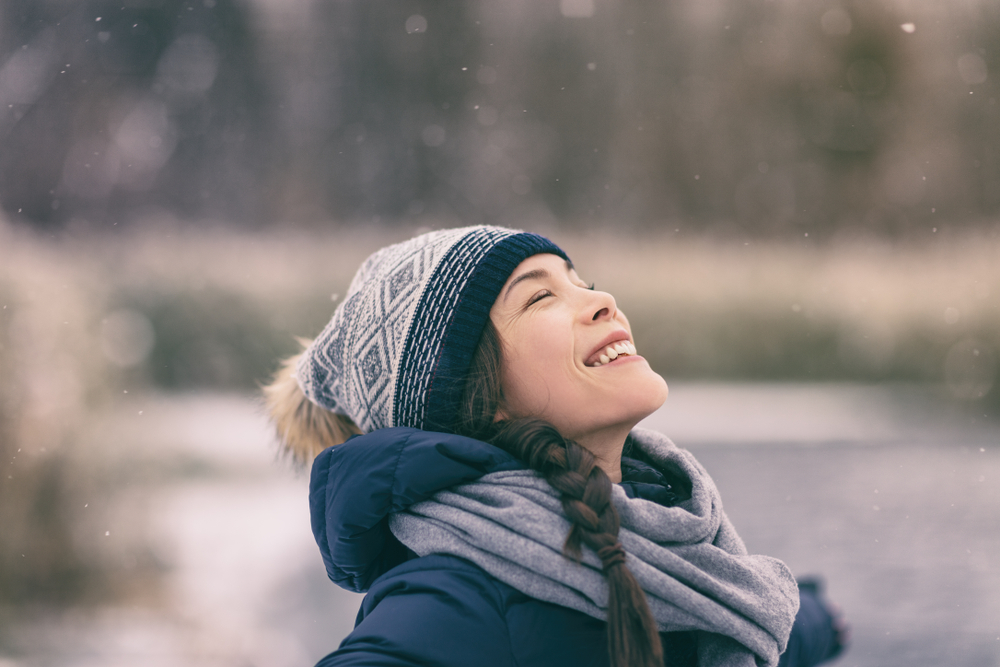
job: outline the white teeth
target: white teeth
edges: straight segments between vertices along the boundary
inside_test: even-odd
[[[611,361],[616,359],[620,356],[637,355],[636,347],[629,341],[624,340],[607,347],[597,360],[591,365],[595,367],[607,364]]]

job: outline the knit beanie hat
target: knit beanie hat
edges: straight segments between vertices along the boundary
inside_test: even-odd
[[[568,259],[564,252],[549,240],[536,234],[489,226],[478,226],[430,232],[377,251],[362,264],[328,325],[305,351],[296,369],[297,381],[305,394],[314,404],[350,418],[364,432],[395,426],[406,426],[435,431],[449,431],[460,404],[466,375],[491,308],[508,277],[523,259],[546,252]]]

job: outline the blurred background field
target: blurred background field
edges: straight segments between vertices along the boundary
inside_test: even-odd
[[[374,0],[0,0],[0,628],[0,666],[112,664],[306,664],[337,644],[358,604],[324,583],[304,514],[304,479],[279,462],[255,396],[280,359],[324,326],[359,262],[373,250],[429,228],[494,222],[541,232],[565,247],[585,279],[613,293],[632,323],[639,351],[672,383],[672,397],[653,423],[708,457],[749,543],[803,568],[827,571],[860,622],[856,665],[944,664],[926,642],[951,647],[952,664],[1000,666],[1000,574],[995,556],[1000,387],[1000,7],[987,0],[948,3],[695,0],[614,4],[600,0],[434,2]],[[969,553],[948,549],[876,506],[917,512]],[[924,557],[874,546],[880,533],[923,545]],[[942,493],[954,499],[965,521],[927,501]],[[890,646],[872,630],[881,620],[902,638]],[[827,549],[810,531],[852,534]],[[894,501],[868,503],[877,479]],[[879,619],[877,602],[894,596],[891,620]],[[912,456],[913,476],[898,478],[896,466]],[[942,611],[966,603],[978,616]],[[964,579],[940,578],[949,562]]]
[[[51,239],[8,226],[3,228],[1,265],[4,481],[0,511],[4,526],[0,647],[18,665],[134,663],[155,656],[165,664],[296,664],[316,660],[348,630],[358,601],[325,584],[305,514],[305,479],[279,461],[255,392],[280,358],[297,350],[296,336],[312,336],[324,325],[358,262],[370,251],[416,230],[342,230],[319,234],[179,230]],[[618,240],[552,229],[587,278],[610,290],[633,320],[638,347],[675,388],[655,426],[710,460],[750,544],[825,572],[843,589],[857,624],[876,601],[854,587],[889,567],[891,582],[899,567],[922,580],[929,599],[916,599],[900,619],[949,594],[925,568],[938,543],[911,561],[898,552],[912,537],[902,528],[890,555],[876,550],[869,565],[854,552],[859,536],[819,553],[807,536],[830,540],[830,524],[852,533],[888,535],[890,523],[852,525],[864,500],[838,498],[836,479],[855,487],[867,476],[899,491],[883,500],[918,513],[923,489],[943,489],[974,518],[975,531],[947,519],[944,526],[977,553],[969,581],[981,581],[980,598],[1000,584],[995,554],[997,420],[994,396],[998,323],[996,246],[987,238],[967,237],[907,248],[857,242],[820,248],[769,241],[744,245],[666,235]],[[774,493],[792,488],[811,510],[785,519],[784,495],[771,502],[739,474],[749,466],[767,472]],[[805,489],[794,463],[803,444],[823,458]],[[955,487],[934,477],[968,450],[967,483]],[[891,462],[916,456],[916,486],[892,481]],[[984,656],[983,637],[946,624],[955,645]],[[890,664],[886,647],[876,640],[864,665]],[[999,610],[982,600],[985,627]],[[751,448],[738,456],[715,447],[728,444]],[[825,517],[822,525],[806,518],[816,512]]]

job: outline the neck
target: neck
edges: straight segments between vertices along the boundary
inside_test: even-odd
[[[620,483],[622,478],[621,467],[622,453],[626,439],[632,428],[632,425],[623,425],[585,434],[573,438],[576,442],[594,455],[600,468],[607,474],[613,483]]]

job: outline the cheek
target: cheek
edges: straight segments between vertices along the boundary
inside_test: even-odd
[[[549,387],[552,373],[544,364],[544,355],[519,353],[505,360],[503,374],[503,387],[507,410],[516,417],[539,416],[540,412],[549,401],[552,393]]]
[[[533,338],[531,343],[507,350],[504,357],[502,382],[507,410],[512,417],[544,417],[565,397],[573,393],[574,384],[571,380],[573,371],[572,348],[550,330],[548,335],[541,334]]]

